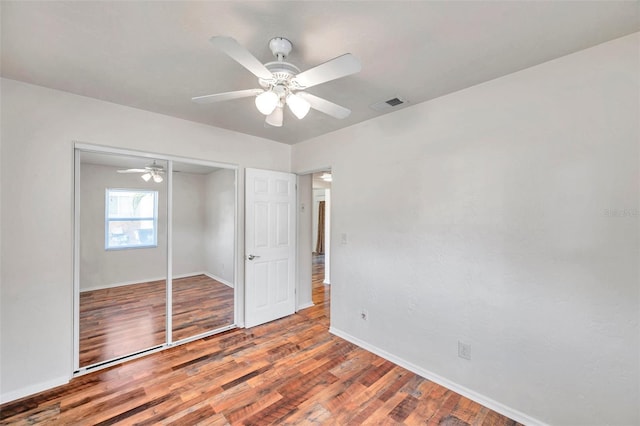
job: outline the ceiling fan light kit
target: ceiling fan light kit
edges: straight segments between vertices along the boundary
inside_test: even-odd
[[[298,119],[303,119],[312,108],[338,119],[346,118],[350,114],[351,110],[303,91],[310,87],[359,72],[361,68],[360,62],[352,55],[347,53],[303,72],[296,66],[285,61],[292,49],[292,42],[279,36],[270,40],[269,47],[276,60],[263,64],[233,38],[220,36],[211,38],[212,44],[255,75],[262,89],[250,89],[195,97],[191,100],[198,103],[210,103],[246,97],[255,96],[255,104],[260,113],[266,116],[265,124],[275,127],[283,127],[283,109],[285,104]]]
[[[142,173],[140,177],[146,182],[149,182],[152,178],[155,183],[160,183],[164,181],[162,175],[164,172],[164,168],[160,165],[158,165],[154,160],[153,164],[146,166],[142,169],[133,168],[121,170],[117,170],[118,173]]]

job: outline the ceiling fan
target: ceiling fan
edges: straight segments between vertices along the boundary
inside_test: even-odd
[[[155,164],[157,163],[154,160],[153,164],[146,166],[142,169],[138,168],[133,168],[121,170],[117,170],[118,173],[142,173],[141,178],[147,183],[151,178],[155,183],[160,183],[164,180],[162,176],[165,172],[163,166]]]
[[[211,103],[254,96],[257,109],[266,116],[266,124],[277,127],[283,126],[283,110],[285,103],[298,119],[304,118],[311,108],[338,119],[344,119],[352,112],[348,109],[304,91],[307,88],[359,72],[362,68],[359,60],[349,53],[337,57],[303,72],[297,66],[284,61],[293,48],[291,42],[285,38],[277,37],[270,40],[269,47],[277,60],[263,64],[232,37],[217,36],[210,39],[213,45],[243,66],[257,77],[260,88],[242,90],[195,97],[191,100],[197,103]]]

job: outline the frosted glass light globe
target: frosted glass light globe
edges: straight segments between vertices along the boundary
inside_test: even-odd
[[[310,104],[305,100],[295,94],[291,93],[286,97],[286,102],[293,114],[299,119],[304,118],[308,113],[310,109]]]
[[[272,91],[265,91],[256,97],[255,102],[257,108],[261,113],[265,115],[269,115],[273,112],[277,105],[279,100],[278,95]]]

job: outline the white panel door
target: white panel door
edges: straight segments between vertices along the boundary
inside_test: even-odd
[[[254,169],[246,169],[245,190],[246,201],[245,232],[245,275],[246,279],[245,302],[245,327],[252,327],[295,313],[295,306],[296,222],[296,178],[294,174]]]

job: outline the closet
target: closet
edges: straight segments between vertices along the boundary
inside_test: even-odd
[[[81,144],[76,144],[74,186],[75,204],[74,285],[75,293],[74,314],[75,372],[79,374],[147,353],[223,331],[235,327],[236,304],[237,166]]]

